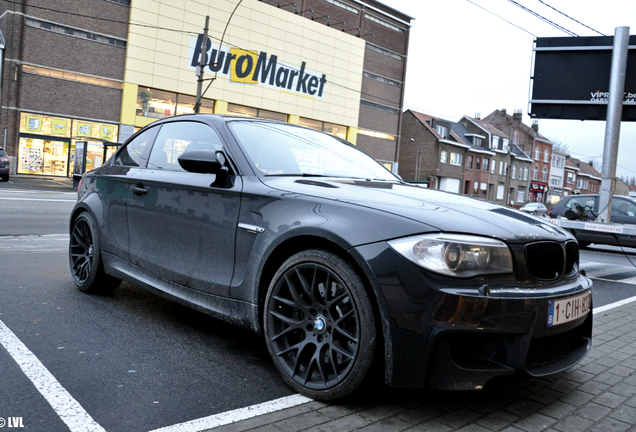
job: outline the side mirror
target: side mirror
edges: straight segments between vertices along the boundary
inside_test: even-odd
[[[209,173],[216,174],[223,169],[223,161],[219,161],[215,152],[210,149],[199,149],[185,152],[178,157],[178,162],[183,169],[189,172],[200,173]]]
[[[178,158],[178,162],[183,169],[189,172],[207,174],[216,174],[217,177],[214,183],[217,184],[223,183],[228,177],[228,168],[225,166],[226,160],[222,152],[216,152],[210,149],[199,149],[182,153]]]

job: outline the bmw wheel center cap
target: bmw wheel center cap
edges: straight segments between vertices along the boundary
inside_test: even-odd
[[[324,317],[319,315],[315,318],[313,323],[315,331],[319,333],[323,333],[326,329],[326,321]]]

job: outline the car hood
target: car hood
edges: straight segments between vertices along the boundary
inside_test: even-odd
[[[549,223],[511,208],[451,193],[429,189],[408,183],[387,181],[374,181],[355,179],[279,177],[267,177],[262,180],[269,187],[290,193],[307,195],[374,209],[423,223],[422,232],[434,229],[444,232],[487,235],[511,242],[526,242],[530,240],[550,239],[562,241],[571,238],[569,233]]]

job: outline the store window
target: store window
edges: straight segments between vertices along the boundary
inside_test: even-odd
[[[181,94],[150,88],[139,86],[136,109],[136,115],[160,119],[179,114],[189,114],[194,113],[194,106],[196,99],[194,96]],[[202,103],[199,112],[202,113],[214,113],[214,101],[207,99],[202,99]]]
[[[237,115],[270,119],[285,122],[287,121],[287,115],[282,113],[256,108],[235,104],[230,103],[228,106],[228,113]]]
[[[342,139],[346,139],[346,132],[347,128],[344,126],[315,120],[302,117],[300,117],[299,122],[300,125],[316,130],[323,131],[330,134],[338,137]]]
[[[115,152],[118,133],[118,125],[28,113],[20,113],[20,134],[19,139],[17,172],[21,174],[32,174],[62,176],[71,176],[74,158],[75,142],[79,140],[87,142],[88,153],[86,170],[90,170],[99,167]]]

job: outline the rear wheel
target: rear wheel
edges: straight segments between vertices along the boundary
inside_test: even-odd
[[[264,331],[269,352],[276,366],[287,383],[297,391],[317,400],[330,400],[342,398],[357,388],[366,376],[372,363],[376,341],[375,321],[372,306],[362,281],[353,267],[337,255],[323,250],[307,250],[294,255],[285,262],[276,273],[268,289],[264,307]]]
[[[71,236],[69,244],[69,260],[71,272],[75,283],[79,290],[90,293],[109,293],[116,289],[120,284],[121,280],[106,274],[104,270],[101,255],[99,238],[94,219],[86,212],[79,215],[75,220],[71,229]]]

